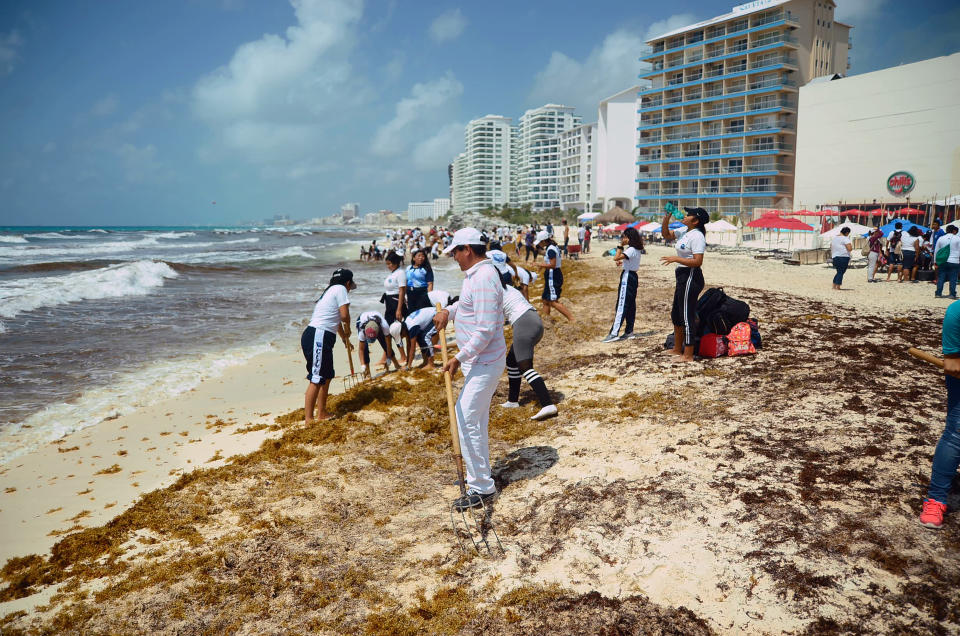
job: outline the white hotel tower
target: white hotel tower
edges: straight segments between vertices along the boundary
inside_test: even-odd
[[[733,8],[729,13],[661,35],[648,41],[652,51],[639,59],[652,65],[640,78],[650,79],[653,87],[637,92],[641,100],[637,147],[637,201],[641,212],[659,212],[667,201],[683,206],[701,206],[712,212],[735,214],[757,208],[792,209],[797,128],[798,88],[816,77],[847,72],[850,26],[835,21],[833,0],[756,0]]]
[[[573,113],[575,108],[556,104],[548,104],[535,109],[527,110],[520,119],[517,136],[517,198],[519,205],[530,204],[533,210],[542,210],[560,207],[560,146],[559,133],[569,130],[581,124],[581,118]]]
[[[489,207],[498,207],[510,202],[511,188],[511,118],[494,115],[489,115],[469,122],[465,129],[465,165],[461,167],[463,172],[458,175],[456,163],[454,167],[454,185],[455,191],[462,184],[461,192],[455,192],[454,208],[459,212],[479,212]]]

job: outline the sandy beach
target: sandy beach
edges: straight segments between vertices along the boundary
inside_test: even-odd
[[[759,355],[679,364],[663,353],[673,289],[673,270],[656,262],[669,249],[652,245],[641,264],[636,339],[601,345],[612,317],[618,269],[599,253],[614,243],[594,242],[594,252],[578,262],[565,261],[564,301],[578,322],[548,318],[535,365],[558,401],[560,417],[532,423],[535,400],[525,385],[519,410],[492,409],[490,430],[495,479],[501,492],[492,520],[506,549],[502,556],[463,555],[450,530],[448,504],[456,494],[441,377],[434,372],[393,373],[330,398],[337,419],[308,428],[302,427],[302,357],[290,342],[172,401],[97,425],[16,461],[0,475],[4,537],[0,629],[5,633],[47,632],[475,634],[572,633],[948,633],[960,631],[960,524],[950,515],[939,533],[915,523],[946,407],[941,375],[904,353],[909,345],[937,352],[946,299],[934,299],[931,284],[866,283],[865,269],[849,270],[842,292],[830,289],[831,269],[707,253],[705,281],[750,304],[765,341]],[[506,398],[505,377],[492,402]]]

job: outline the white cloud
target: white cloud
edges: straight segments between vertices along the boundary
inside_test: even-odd
[[[402,99],[397,103],[394,118],[379,129],[373,138],[372,149],[374,154],[385,157],[398,155],[415,143],[436,130],[435,122],[446,112],[450,110],[463,91],[463,86],[449,71],[445,76],[428,82],[418,83],[413,86],[409,96]]]
[[[637,60],[644,47],[644,40],[634,32],[621,29],[607,36],[599,46],[593,49],[583,61],[576,60],[559,51],[554,51],[546,67],[536,74],[528,99],[529,105],[540,105],[546,103],[558,103],[573,106],[588,120],[592,118],[599,101],[636,84],[640,66]]]
[[[412,155],[415,167],[422,170],[434,170],[444,168],[449,164],[451,158],[462,152],[464,143],[464,133],[465,123],[453,122],[441,127],[436,134],[428,138],[415,146]]]
[[[693,14],[687,13],[675,14],[663,20],[652,23],[647,30],[645,35],[644,40],[648,40],[652,39],[679,28],[687,26],[696,22],[696,18]]]
[[[282,35],[270,34],[239,46],[228,63],[203,77],[195,85],[192,92],[192,109],[211,129],[214,138],[200,149],[201,157],[208,159],[241,156],[253,162],[295,164],[322,148],[325,134],[336,129],[341,120],[351,115],[355,106],[368,98],[370,93],[364,81],[355,74],[348,59],[356,40],[355,31],[362,14],[362,0],[291,0],[296,20]],[[278,168],[273,174],[287,174]]]
[[[11,74],[20,58],[19,50],[23,46],[24,42],[18,31],[14,30],[6,34],[0,34],[0,76]]]
[[[467,22],[459,8],[456,8],[445,12],[433,20],[429,28],[429,35],[436,43],[441,43],[455,39],[461,35],[466,26]]]
[[[91,115],[102,117],[110,115],[116,111],[118,104],[116,99],[113,95],[109,95],[95,103],[91,110]]]

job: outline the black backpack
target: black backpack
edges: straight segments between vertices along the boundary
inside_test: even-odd
[[[725,335],[729,333],[733,326],[740,322],[744,322],[748,320],[750,313],[749,305],[743,301],[729,297],[723,292],[722,288],[712,288],[703,294],[698,301],[699,335],[711,333]]]

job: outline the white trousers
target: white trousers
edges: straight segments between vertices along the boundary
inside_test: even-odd
[[[876,270],[878,265],[879,253],[871,251],[868,256],[867,280],[874,280]]]
[[[461,449],[466,471],[466,486],[470,489],[483,494],[489,494],[495,492],[495,485],[491,475],[491,467],[489,455],[488,427],[491,401],[499,380],[505,368],[505,359],[501,359],[494,363],[486,364],[461,365],[466,380],[456,402],[456,412]]]

